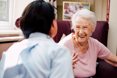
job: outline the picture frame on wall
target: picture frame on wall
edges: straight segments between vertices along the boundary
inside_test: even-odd
[[[73,2],[67,1],[63,1],[63,8],[62,19],[64,20],[71,21],[71,19],[72,15],[78,11],[79,10],[83,9],[84,8],[90,10],[90,3],[88,2]]]

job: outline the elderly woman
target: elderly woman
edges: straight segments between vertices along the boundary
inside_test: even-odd
[[[95,75],[96,71],[96,62],[97,58],[103,59],[107,62],[117,67],[117,57],[113,54],[110,52],[110,50],[101,43],[95,39],[90,37],[93,32],[94,32],[96,25],[96,18],[94,13],[86,9],[81,9],[83,10],[80,10],[73,15],[72,20],[72,25],[75,32],[75,34],[73,34],[73,33],[69,35],[62,40],[58,43],[59,45],[67,47],[73,55],[72,57],[73,63],[72,63],[74,70],[74,76],[79,78],[79,77],[81,78],[86,77],[90,77],[94,75]],[[77,63],[77,59],[81,59],[78,61]]]

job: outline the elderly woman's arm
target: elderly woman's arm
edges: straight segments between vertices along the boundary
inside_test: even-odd
[[[109,57],[106,59],[105,60],[106,62],[116,67],[117,67],[117,56],[115,56],[115,55],[111,53]]]

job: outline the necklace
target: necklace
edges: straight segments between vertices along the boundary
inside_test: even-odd
[[[73,40],[74,47],[75,51],[79,54],[85,54],[88,49],[89,45],[88,46],[88,42],[84,45],[79,44],[81,43],[76,42],[76,40]]]

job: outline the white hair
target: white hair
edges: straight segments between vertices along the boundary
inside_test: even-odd
[[[76,20],[77,22],[76,18],[79,17],[84,18],[90,20],[90,23],[93,28],[97,27],[96,26],[96,22],[97,23],[96,17],[94,13],[95,12],[90,11],[86,9],[84,9],[77,11],[72,17],[72,28],[74,28],[75,24]]]

